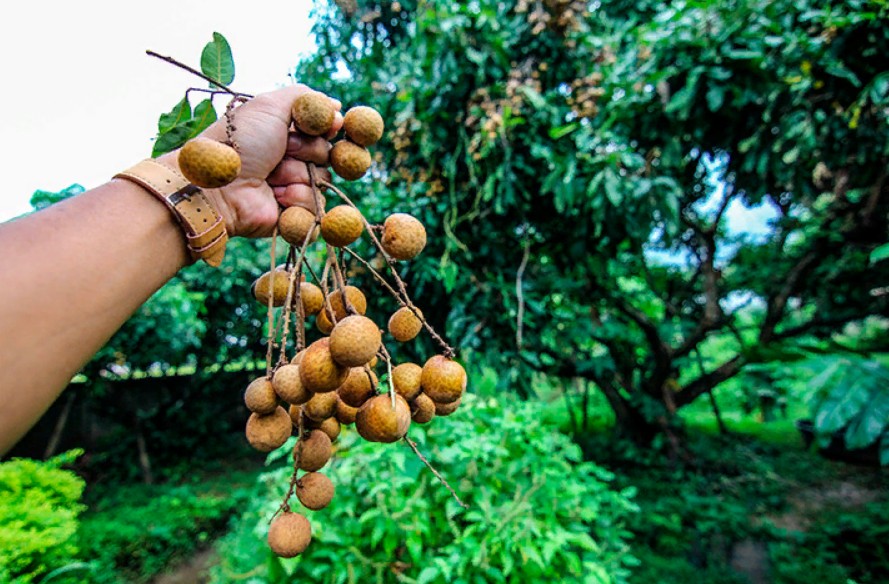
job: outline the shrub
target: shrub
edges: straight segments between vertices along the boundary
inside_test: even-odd
[[[83,451],[74,450],[43,462],[26,459],[15,459],[0,464],[0,581],[21,584],[40,581],[46,574],[73,564],[78,553],[76,541],[78,518],[84,507],[80,502],[85,484],[81,478],[62,467],[73,462]]]
[[[363,442],[350,430],[341,436],[338,454],[325,471],[337,487],[335,499],[329,508],[309,515],[313,525],[313,543],[301,557],[283,561],[269,553],[265,542],[269,520],[279,504],[290,474],[289,443],[268,458],[277,467],[261,477],[262,490],[233,532],[218,545],[222,563],[213,569],[215,582],[284,582],[298,576],[331,583],[359,581],[446,582],[626,582],[627,568],[634,561],[627,550],[625,520],[636,508],[630,500],[632,489],[617,493],[609,484],[613,475],[591,463],[581,461],[581,450],[563,435],[545,427],[534,404],[466,398],[461,409],[451,418],[435,420],[428,429],[412,426],[410,434],[470,507],[464,511],[404,444],[384,445]]]

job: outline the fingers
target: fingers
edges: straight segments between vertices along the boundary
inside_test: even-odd
[[[288,142],[285,154],[288,157],[310,162],[327,167],[331,145],[326,139],[319,137],[310,137],[300,133],[295,132],[291,132],[288,137]]]
[[[297,183],[306,185],[310,184],[309,176],[307,166],[304,161],[288,157],[285,157],[268,177],[267,180],[268,184],[274,187],[281,186],[287,186],[291,184]],[[328,169],[318,167],[314,170],[316,178],[322,180],[330,182],[332,177]]]
[[[282,207],[300,206],[314,213],[315,211],[315,202],[314,195],[310,186],[305,184],[292,184],[285,186],[273,187],[273,191],[278,202]],[[322,206],[326,204],[325,198],[320,195]]]
[[[330,132],[326,136],[327,140],[333,139],[342,128],[344,119],[342,113],[338,110],[335,115],[335,118]],[[336,103],[340,103],[336,99]]]

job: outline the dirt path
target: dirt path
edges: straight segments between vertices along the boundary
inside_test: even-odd
[[[208,569],[215,564],[218,560],[212,548],[199,552],[187,560],[177,565],[169,572],[161,575],[153,580],[153,584],[205,584],[210,581],[207,573]]]

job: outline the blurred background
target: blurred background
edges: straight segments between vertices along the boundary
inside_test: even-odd
[[[180,145],[226,107],[184,90],[204,83],[141,53],[150,48],[197,66],[204,43],[230,43],[236,70],[233,88],[253,93],[298,80],[353,105],[372,105],[388,125],[369,176],[345,187],[372,223],[395,211],[411,213],[425,223],[430,244],[403,272],[416,303],[458,351],[469,374],[469,395],[456,413],[410,433],[471,508],[463,511],[404,445],[367,444],[346,428],[328,470],[338,492],[330,508],[310,514],[315,540],[303,557],[280,561],[265,546],[267,524],[289,482],[288,447],[266,456],[252,452],[243,437],[243,389],[264,370],[264,311],[248,287],[267,267],[268,242],[233,240],[222,268],[188,267],[144,305],[80,373],[36,427],[0,462],[0,582],[385,582],[805,583],[889,582],[889,231],[889,131],[889,8],[885,0],[581,1],[320,0],[247,16],[247,7],[219,5],[210,16],[187,3],[167,15],[190,26],[178,44],[150,26],[128,40],[107,35],[98,54],[122,60],[116,67],[92,57],[57,87],[82,95],[77,79],[93,74],[111,93],[144,86],[152,102],[125,101],[127,125],[112,114],[87,115],[79,106],[62,108],[94,127],[72,133],[92,158],[53,175],[31,171],[4,202],[4,219],[74,196],[141,157]],[[370,298],[369,316],[381,324],[397,306],[357,264],[348,275]],[[51,129],[36,123],[5,130],[30,137],[15,149],[34,155],[60,128],[55,118]],[[436,347],[426,339],[398,347],[396,359],[422,362]],[[134,146],[116,152],[117,130]],[[131,52],[108,49],[117,42],[137,43]]]

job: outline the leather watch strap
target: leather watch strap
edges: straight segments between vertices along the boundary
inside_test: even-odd
[[[178,171],[152,159],[147,159],[114,176],[135,182],[163,201],[173,213],[185,232],[188,249],[194,259],[201,259],[215,268],[220,265],[224,256],[228,236],[225,227],[225,222],[202,191],[187,181]]]

